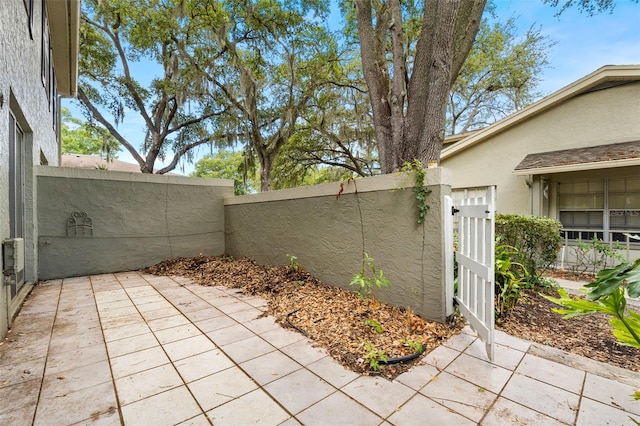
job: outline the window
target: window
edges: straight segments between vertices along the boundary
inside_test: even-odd
[[[594,237],[607,241],[626,241],[625,233],[638,233],[640,229],[640,177],[628,177],[626,178],[610,178],[575,181],[561,181],[558,185],[558,195],[559,219],[565,229],[569,239],[590,239]]]

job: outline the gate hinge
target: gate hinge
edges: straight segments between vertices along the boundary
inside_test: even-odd
[[[453,206],[451,208],[451,214],[454,215],[460,211],[461,210],[457,209]]]

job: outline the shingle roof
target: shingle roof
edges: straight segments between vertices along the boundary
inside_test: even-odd
[[[529,154],[515,167],[514,172],[531,171],[538,169],[566,166],[570,166],[626,160],[640,159],[640,141],[602,145],[590,147],[560,150],[540,153]]]

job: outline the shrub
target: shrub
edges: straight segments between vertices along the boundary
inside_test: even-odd
[[[508,313],[516,304],[520,297],[520,284],[527,279],[528,274],[525,268],[522,264],[512,261],[512,258],[519,254],[515,248],[505,245],[500,245],[495,247],[495,303],[496,309],[495,314],[497,318],[505,317]]]
[[[513,256],[513,262],[523,265],[530,275],[530,285],[534,286],[541,282],[543,274],[557,259],[562,240],[560,233],[562,224],[555,220],[543,217],[511,214],[497,214],[495,222],[496,240],[502,244],[514,247],[517,252]]]
[[[624,259],[620,252],[622,247],[617,241],[612,244],[607,243],[595,237],[588,241],[577,240],[576,245],[572,247],[574,253],[575,261],[572,267],[573,274],[586,273],[590,273],[594,274],[601,269],[613,266],[617,262],[622,262]]]

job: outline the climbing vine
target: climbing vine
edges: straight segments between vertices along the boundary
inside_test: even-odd
[[[404,172],[412,172],[415,180],[415,186],[412,188],[415,195],[418,219],[417,220],[418,224],[422,224],[424,221],[426,213],[430,207],[427,203],[426,198],[433,191],[424,185],[424,180],[426,176],[426,172],[419,159],[415,159],[411,162],[405,162],[401,170]]]

